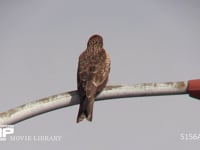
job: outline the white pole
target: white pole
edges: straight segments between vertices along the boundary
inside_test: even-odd
[[[57,109],[73,105],[79,104],[79,99],[78,95],[76,91],[70,91],[72,92],[67,92],[59,94],[58,94],[25,104],[9,110],[5,112],[0,113],[0,125],[9,125],[14,124],[19,122],[37,115],[51,111]],[[108,86],[97,96],[96,100],[114,99],[117,98],[133,97],[152,96],[167,95],[188,94],[188,83],[184,81],[180,82],[176,82],[156,83],[147,83],[131,85],[123,86],[122,85]]]

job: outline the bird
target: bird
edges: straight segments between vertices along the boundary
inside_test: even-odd
[[[92,121],[93,113],[93,107],[96,96],[101,92],[106,85],[109,77],[110,69],[110,65],[111,63],[109,55],[103,47],[103,39],[101,35],[95,34],[90,37],[87,43],[87,48],[80,54],[78,63],[77,80],[77,86],[78,92],[80,99],[80,104],[76,122],[78,123],[83,120],[86,119],[91,122]]]

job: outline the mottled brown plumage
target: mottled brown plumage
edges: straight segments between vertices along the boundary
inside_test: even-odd
[[[77,123],[81,121],[85,118],[89,121],[92,121],[93,107],[96,95],[102,91],[102,90],[106,85],[108,78],[110,70],[110,59],[103,47],[103,38],[99,35],[92,35],[94,36],[90,37],[88,41],[86,50],[79,56],[79,61],[78,65],[77,80],[78,90],[80,97],[80,105],[78,114],[77,119]]]

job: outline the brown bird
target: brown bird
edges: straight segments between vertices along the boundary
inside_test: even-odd
[[[81,121],[85,118],[89,121],[92,121],[93,107],[93,103],[94,105],[95,98],[103,89],[106,85],[108,78],[110,70],[110,60],[109,55],[108,55],[103,47],[103,38],[99,35],[94,35],[90,37],[88,41],[86,50],[79,56],[78,70],[77,75],[77,82],[78,90],[80,97],[80,105],[78,114],[77,119],[77,123]]]

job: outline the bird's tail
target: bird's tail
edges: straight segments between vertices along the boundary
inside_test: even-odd
[[[84,100],[80,103],[79,110],[77,118],[77,123],[78,123],[84,119],[86,118],[88,121],[92,121],[93,109],[94,102],[94,98],[92,99],[90,98],[89,100],[88,98]]]

